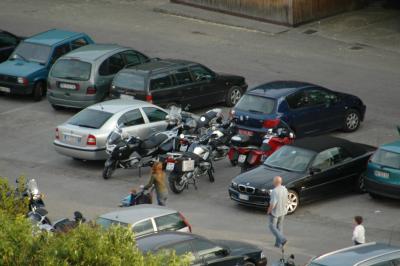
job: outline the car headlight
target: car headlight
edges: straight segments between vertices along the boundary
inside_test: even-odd
[[[232,181],[231,186],[233,187],[231,188],[237,189],[238,185],[236,182]]]
[[[262,259],[266,258],[265,254],[262,252],[261,251],[260,258],[261,259]]]

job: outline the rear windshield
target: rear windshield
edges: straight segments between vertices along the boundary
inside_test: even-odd
[[[145,80],[143,76],[137,75],[131,73],[123,72],[119,72],[115,77],[113,83],[114,86],[133,90],[141,90],[141,91],[145,90]]]
[[[273,112],[274,110],[275,104],[275,100],[273,99],[253,95],[245,94],[239,101],[234,108],[239,109],[245,111],[257,113],[269,114]]]
[[[73,125],[89,128],[97,129],[101,128],[104,124],[113,114],[108,112],[98,110],[90,109],[85,109],[80,112],[71,118],[67,123]]]
[[[382,149],[378,149],[372,157],[371,160],[371,162],[382,165],[383,166],[389,167],[397,169],[400,169],[400,154],[388,151]]]
[[[52,69],[51,74],[52,77],[74,80],[83,81],[87,80],[90,78],[91,70],[91,64],[86,62],[83,62],[78,60],[64,59],[59,59],[55,64]]]
[[[119,222],[114,220],[107,219],[105,218],[100,217],[96,219],[96,223],[102,227],[102,228],[106,229],[110,228],[113,225],[120,225],[125,227],[129,225],[128,224]]]
[[[186,227],[187,226],[183,220],[179,213],[175,213],[156,218],[155,221],[159,232],[160,231],[176,231]]]

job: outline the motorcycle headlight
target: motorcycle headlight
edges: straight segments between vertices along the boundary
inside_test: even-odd
[[[35,194],[32,196],[33,200],[37,200],[42,198],[42,195],[40,194]]]

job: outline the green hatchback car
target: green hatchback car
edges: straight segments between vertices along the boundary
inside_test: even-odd
[[[372,156],[368,164],[367,171],[365,179],[365,188],[368,193],[374,198],[380,197],[382,196],[396,199],[400,199],[400,140],[394,142],[382,145],[378,149]],[[400,133],[400,128],[398,127],[399,135]]]

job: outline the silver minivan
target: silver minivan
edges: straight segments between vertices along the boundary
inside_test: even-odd
[[[109,95],[110,85],[116,73],[126,66],[132,66],[144,63],[149,60],[147,56],[130,48],[112,44],[91,44],[75,50],[59,58],[52,67],[49,74],[47,87],[48,93],[48,100],[55,110],[61,107],[84,108],[103,100]]]

